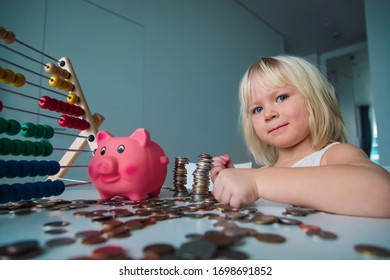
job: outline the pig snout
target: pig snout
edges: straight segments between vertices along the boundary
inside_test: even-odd
[[[118,162],[116,158],[112,157],[105,157],[101,159],[98,162],[95,167],[96,169],[96,173],[98,173],[101,175],[106,175],[117,174],[118,166]]]

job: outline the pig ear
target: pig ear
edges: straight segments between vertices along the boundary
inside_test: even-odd
[[[113,137],[109,132],[102,130],[103,131],[99,131],[97,134],[97,141],[102,141],[109,138]]]
[[[141,128],[139,129],[138,129],[134,132],[133,133],[130,137],[131,138],[137,140],[142,146],[146,146],[150,145],[151,141],[150,134],[148,130]]]

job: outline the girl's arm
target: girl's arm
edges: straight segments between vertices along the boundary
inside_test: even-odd
[[[313,208],[319,210],[340,214],[373,217],[390,217],[390,174],[383,168],[371,162],[365,154],[358,148],[352,145],[340,144],[332,147],[324,154],[321,167],[309,167],[289,168],[275,167],[256,169],[227,169],[220,172],[214,183],[213,193],[217,199],[224,203],[229,203],[237,208],[243,204],[253,202],[260,198],[290,204]]]

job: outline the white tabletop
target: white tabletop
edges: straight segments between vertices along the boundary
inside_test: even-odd
[[[72,245],[64,245],[52,248],[45,248],[46,242],[51,239],[62,237],[69,237],[74,238],[77,232],[89,230],[102,230],[101,224],[83,216],[76,216],[72,213],[80,211],[92,211],[96,209],[111,209],[116,207],[101,205],[91,205],[87,208],[63,211],[51,211],[44,209],[34,209],[32,213],[27,215],[4,214],[0,215],[0,246],[24,240],[38,240],[44,250],[42,254],[38,255],[33,259],[68,259],[83,256],[90,256],[95,249],[103,246],[116,245],[122,247],[131,258],[140,259],[144,257],[143,248],[149,244],[163,243],[170,244],[176,248],[189,241],[186,236],[193,233],[202,234],[208,231],[223,230],[223,228],[215,226],[216,220],[211,220],[205,217],[201,218],[185,217],[163,220],[139,230],[132,231],[131,236],[124,238],[110,238],[104,244],[88,245],[82,244],[78,238]],[[337,260],[347,259],[351,260],[383,258],[364,255],[357,252],[354,247],[359,244],[368,244],[390,249],[390,219],[363,218],[338,215],[320,212],[301,217],[284,216],[283,212],[291,205],[286,205],[260,200],[254,206],[265,215],[272,215],[299,220],[303,223],[319,226],[322,230],[337,234],[337,239],[326,239],[308,236],[305,231],[298,226],[279,223],[264,225],[234,221],[239,227],[251,228],[263,233],[271,233],[281,235],[287,239],[282,243],[269,243],[260,241],[251,236],[241,238],[239,244],[234,245],[232,249],[246,253],[249,259],[257,259],[284,260],[289,259],[306,260],[317,259],[326,260],[330,259]],[[61,196],[49,198],[56,199],[72,200],[79,199],[99,199],[99,195],[93,186],[92,185],[67,188]],[[46,234],[44,224],[52,221],[67,221],[69,225],[62,227],[66,232],[56,235]],[[159,199],[172,199],[173,192],[163,188]],[[132,216],[118,219],[124,221],[141,217]],[[211,212],[224,216],[218,209]],[[183,201],[183,205],[191,203]],[[124,206],[131,209],[131,205]]]

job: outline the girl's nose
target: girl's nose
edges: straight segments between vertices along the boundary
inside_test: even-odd
[[[263,109],[264,117],[265,121],[269,121],[277,117],[278,117],[278,113],[275,109],[274,107],[267,107],[269,108],[265,108]]]

